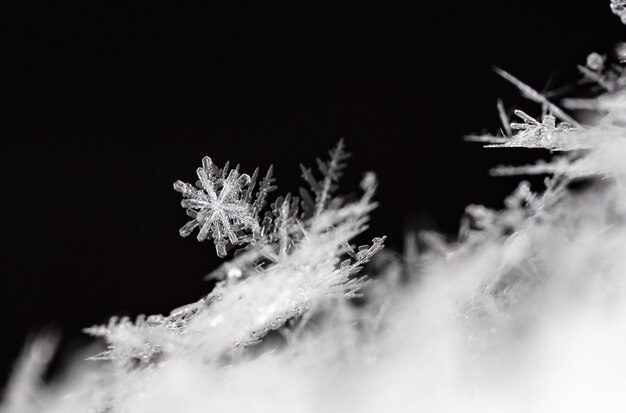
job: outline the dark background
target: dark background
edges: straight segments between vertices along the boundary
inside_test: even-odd
[[[25,0],[3,1],[0,18],[8,48],[2,52],[4,110],[1,125],[3,195],[1,292],[1,384],[28,333],[53,324],[62,330],[67,342],[80,342],[80,328],[104,321],[112,314],[164,313],[209,292],[201,277],[218,264],[212,244],[178,237],[178,229],[187,219],[171,186],[175,179],[192,180],[203,155],[209,155],[217,162],[240,162],[244,171],[275,164],[280,192],[296,191],[300,184],[299,161],[310,164],[343,136],[354,155],[344,181],[343,192],[354,191],[362,173],[373,169],[380,176],[379,208],[374,214],[369,236],[388,234],[390,247],[400,248],[405,229],[433,228],[454,235],[465,205],[478,202],[497,207],[518,180],[490,178],[487,169],[498,164],[524,162],[546,154],[530,151],[487,150],[461,140],[464,134],[497,129],[496,97],[536,115],[539,109],[521,99],[515,89],[490,71],[495,63],[541,90],[552,73],[558,72],[557,86],[577,79],[576,67],[592,51],[607,52],[615,41],[624,39],[624,28],[610,12],[608,0],[444,1],[383,2],[355,5],[265,1],[252,5],[229,2],[168,2],[88,1],[36,3]]]

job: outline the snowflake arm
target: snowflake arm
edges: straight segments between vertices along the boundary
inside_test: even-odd
[[[319,171],[323,174],[323,179],[318,181],[313,174],[310,169],[301,164],[302,177],[309,185],[315,196],[314,198],[305,190],[301,188],[300,193],[307,208],[312,211],[312,216],[319,216],[328,205],[337,186],[337,183],[342,174],[342,172],[345,167],[345,161],[350,155],[345,149],[343,139],[340,139],[335,148],[329,151],[330,158],[327,162],[320,159],[316,159]]]

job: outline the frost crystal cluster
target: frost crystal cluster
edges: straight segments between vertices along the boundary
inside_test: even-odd
[[[268,193],[274,189],[271,167],[261,181],[256,196],[252,197],[258,170],[250,176],[239,173],[239,166],[228,172],[228,165],[219,169],[207,156],[203,160],[203,167],[196,170],[199,180],[195,186],[177,180],[173,187],[184,195],[182,204],[193,219],[180,230],[184,237],[199,226],[198,240],[213,239],[219,256],[225,256],[227,246],[241,246],[234,258],[210,274],[219,281],[212,292],[195,303],[183,306],[172,311],[169,316],[141,316],[135,321],[113,318],[107,326],[96,326],[86,329],[89,334],[102,337],[109,343],[108,349],[91,359],[109,360],[128,367],[135,363],[152,364],[157,358],[192,353],[208,364],[260,340],[270,331],[281,327],[287,321],[300,316],[323,299],[355,296],[364,283],[364,279],[355,275],[383,247],[384,237],[374,239],[371,246],[361,246],[357,253],[348,242],[365,229],[369,213],[375,206],[371,201],[377,181],[371,174],[364,181],[362,198],[352,203],[344,203],[331,197],[342,161],[347,157],[341,140],[326,162],[318,160],[323,180],[315,181],[310,170],[303,167],[304,175],[316,194],[311,213],[307,201],[290,195],[278,197],[260,221],[259,217],[265,206]]]
[[[194,302],[175,309],[168,314],[111,319],[108,324],[85,329],[107,344],[98,351],[90,351],[90,361],[71,364],[63,377],[48,385],[41,380],[54,352],[55,337],[43,334],[31,340],[17,364],[0,409],[0,413],[57,413],[265,412],[423,411],[536,412],[625,412],[626,358],[626,73],[622,60],[614,61],[594,52],[580,68],[586,98],[555,101],[501,69],[496,72],[519,89],[523,96],[538,104],[537,114],[507,110],[500,100],[497,107],[503,130],[499,134],[470,137],[490,148],[543,148],[554,156],[533,165],[497,166],[493,175],[543,175],[543,185],[522,181],[499,210],[480,205],[468,205],[457,237],[453,241],[431,231],[407,235],[403,254],[383,249],[384,237],[374,238],[369,245],[357,245],[354,239],[366,229],[376,187],[375,174],[366,172],[361,184],[361,195],[349,201],[335,194],[348,155],[341,140],[315,171],[302,165],[302,176],[310,188],[268,200],[275,187],[271,167],[259,182],[257,170],[249,175],[204,158],[195,185],[177,181],[173,187],[184,196],[182,203],[191,219],[179,232],[185,237],[197,229],[197,240],[212,239],[219,257],[231,257],[209,275],[218,282],[214,289]],[[625,2],[612,0],[610,8],[624,19]]]

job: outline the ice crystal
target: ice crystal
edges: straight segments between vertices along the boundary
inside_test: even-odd
[[[493,210],[482,205],[469,205],[466,209],[466,221],[463,235],[468,245],[473,244],[470,238],[478,236],[481,242],[488,238],[506,237],[521,230],[524,226],[541,216],[545,218],[542,214],[546,210],[554,207],[565,194],[565,189],[570,180],[562,177],[544,179],[545,190],[541,193],[532,192],[529,182],[525,181],[520,182],[514,192],[504,199],[504,209],[500,211]]]
[[[544,94],[540,93],[528,85],[509,73],[497,67],[493,69],[502,77],[514,85],[519,89],[523,96],[537,103],[541,104],[545,111],[552,113],[555,117],[576,127],[581,127],[581,125],[575,120],[547,98]]]
[[[140,317],[134,324],[127,317],[120,320],[114,318],[105,326],[95,326],[85,330],[89,334],[105,338],[109,345],[109,349],[92,358],[97,359],[113,360],[121,366],[132,366],[134,361],[149,363],[158,355],[179,356],[193,349],[202,349],[202,360],[214,361],[225,354],[246,346],[260,339],[269,331],[280,327],[289,319],[301,315],[320,300],[331,297],[354,297],[365,282],[362,277],[354,277],[383,245],[385,237],[373,238],[371,246],[362,246],[356,249],[347,242],[366,228],[367,215],[374,206],[370,201],[371,191],[366,191],[365,195],[358,201],[338,209],[324,210],[309,226],[306,236],[291,253],[282,257],[278,265],[272,265],[266,268],[255,266],[257,270],[252,276],[220,282],[209,295],[196,303],[173,310],[169,316]],[[248,274],[250,269],[245,267],[239,270]],[[340,260],[346,254],[347,259]]]
[[[83,330],[86,333],[95,337],[101,337],[110,343],[108,349],[94,356],[90,356],[90,360],[114,360],[127,365],[135,361],[143,364],[148,363],[157,355],[162,352],[162,348],[156,343],[160,342],[158,336],[161,326],[168,326],[168,328],[178,328],[167,321],[171,321],[159,315],[154,315],[147,318],[141,314],[133,323],[128,317],[112,317],[109,321],[107,325],[102,325],[90,327]],[[124,342],[124,345],[116,345],[114,344]]]
[[[495,72],[513,84],[519,89],[523,96],[541,105],[542,109],[541,122],[520,110],[515,110],[514,114],[524,122],[510,122],[501,99],[497,103],[498,114],[503,127],[501,137],[488,134],[466,136],[467,140],[490,144],[485,147],[513,147],[544,148],[553,151],[569,151],[589,148],[591,143],[583,133],[585,128],[556,105],[545,96],[504,70],[495,67]],[[589,59],[591,65],[598,68],[601,63],[596,55]],[[557,119],[563,120],[557,123]]]
[[[499,117],[502,124],[504,135],[510,138],[513,134],[510,123],[509,118],[505,110],[504,105],[504,104],[501,99],[497,99],[497,108]]]
[[[250,177],[240,175],[237,168],[227,173],[227,166],[219,170],[207,156],[198,172],[197,188],[179,181],[174,185],[185,197],[182,203],[196,214],[196,219],[183,228],[184,235],[197,226],[218,227],[223,234],[229,227],[238,238],[227,237],[229,242],[235,245],[248,244],[230,261],[225,263],[209,276],[220,281],[212,292],[195,303],[176,308],[167,316],[155,315],[147,317],[141,316],[134,322],[127,318],[112,318],[108,325],[88,328],[87,333],[105,339],[109,348],[91,359],[113,360],[116,364],[127,368],[137,363],[145,365],[152,363],[160,356],[174,356],[186,353],[191,348],[202,348],[202,360],[213,361],[224,355],[241,349],[262,338],[269,331],[280,327],[288,320],[301,315],[323,298],[355,296],[364,284],[364,277],[355,277],[366,263],[383,247],[385,237],[373,238],[371,246],[352,247],[348,242],[365,229],[369,213],[376,205],[370,201],[376,188],[376,176],[371,172],[366,174],[361,184],[363,195],[358,201],[346,204],[330,200],[346,156],[342,141],[331,152],[331,159],[327,162],[318,161],[323,175],[314,215],[300,213],[299,199],[289,195],[276,197],[261,224],[254,224],[266,202],[267,194],[274,189],[271,168],[261,182],[255,201],[251,198],[257,171]],[[212,213],[218,216],[197,222],[199,215],[207,216]],[[228,220],[226,225],[221,218]]]
[[[174,189],[182,194],[184,198],[180,205],[187,209],[187,213],[192,219],[180,229],[181,236],[186,237],[198,226],[199,230],[197,237],[198,241],[203,241],[208,238],[212,238],[216,248],[217,255],[223,258],[226,254],[227,244],[238,245],[256,237],[259,231],[258,213],[263,207],[267,193],[273,189],[271,185],[271,167],[266,177],[262,182],[256,201],[252,204],[252,194],[254,189],[258,168],[252,176],[239,173],[239,166],[229,171],[228,162],[224,168],[218,168],[209,157],[204,157],[202,163],[202,167],[197,169],[198,180],[195,186],[178,180],[174,184]]]
[[[314,200],[305,189],[301,188],[300,193],[303,198],[305,207],[315,216],[319,215],[329,203],[331,199],[332,193],[336,190],[337,182],[340,177],[345,166],[345,160],[351,155],[344,150],[346,149],[342,138],[333,149],[329,153],[330,160],[324,161],[318,158],[316,159],[318,167],[323,176],[322,180],[317,180],[313,175],[310,168],[300,165],[303,179],[307,182],[315,195]]]
[[[520,110],[516,110],[514,113],[523,120],[523,123],[510,123],[511,129],[520,131],[513,138],[522,146],[552,147],[558,148],[556,141],[561,140],[563,136],[574,131],[570,123],[562,122],[557,125],[555,117],[549,114],[543,116],[542,122],[539,122],[532,117]]]
[[[346,157],[342,142],[331,152],[330,161],[318,161],[321,180],[303,167],[303,176],[314,192],[301,191],[301,199],[289,195],[277,197],[264,212],[273,179],[270,168],[253,199],[257,171],[251,176],[218,168],[206,157],[196,185],[177,183],[193,219],[182,235],[197,227],[217,244],[244,246],[210,276],[218,281],[211,293],[164,316],[112,319],[107,325],[88,328],[87,333],[103,338],[109,348],[92,358],[100,361],[80,365],[49,387],[42,380],[54,346],[50,337],[41,336],[30,345],[17,366],[0,407],[0,413],[148,412],[259,411],[311,412],[352,410],[370,412],[389,410],[414,411],[417,405],[428,411],[519,411],[624,412],[626,289],[624,274],[626,267],[626,165],[626,91],[622,83],[585,102],[596,116],[585,120],[584,127],[569,123],[548,98],[508,74],[504,75],[542,108],[541,121],[516,110],[523,122],[510,124],[503,104],[498,101],[498,113],[503,124],[503,136],[477,136],[475,140],[505,146],[538,147],[566,152],[531,166],[497,167],[495,174],[549,174],[542,189],[523,181],[498,210],[475,204],[467,208],[457,241],[432,232],[419,234],[419,250],[415,236],[408,237],[404,256],[383,250],[384,237],[375,237],[369,245],[356,246],[352,240],[366,229],[376,183],[375,174],[367,173],[361,183],[362,195],[349,202],[333,194]],[[589,173],[611,178],[584,191],[573,191],[570,185]],[[590,55],[585,69],[604,75],[610,66],[600,55]],[[367,283],[362,267],[376,257],[368,271],[375,273],[375,282]],[[276,329],[284,340],[275,343],[266,335]],[[614,10],[623,11],[624,3],[613,0]],[[345,299],[363,294],[363,299],[351,304]]]
[[[556,118],[550,114],[544,114],[541,123],[521,110],[514,110],[515,115],[522,119],[523,123],[512,122],[509,129],[519,131],[509,137],[501,137],[485,135],[477,136],[470,136],[466,139],[479,142],[490,143],[485,147],[512,147],[543,148],[561,151],[568,150],[581,149],[587,147],[585,142],[580,140],[576,135],[577,129],[565,122],[556,123]]]
[[[534,164],[518,166],[499,166],[492,170],[492,174],[497,176],[546,174],[574,179],[587,177],[614,178],[625,179],[626,173],[622,156],[626,147],[623,131],[623,126],[626,121],[626,79],[624,67],[612,63],[608,69],[602,56],[594,53],[589,56],[585,73],[591,73],[593,68],[598,77],[592,79],[587,75],[585,80],[593,80],[595,84],[604,82],[604,93],[593,99],[566,99],[566,106],[591,111],[600,119],[600,123],[587,125],[583,128],[573,128],[565,124],[557,125],[551,120],[546,126],[545,117],[541,124],[527,115],[523,117],[525,123],[515,127],[522,131],[510,138],[491,136],[469,137],[470,140],[491,143],[491,147],[505,146],[540,147],[552,150],[570,151],[570,153],[556,157],[548,161],[540,160]],[[581,153],[580,149],[587,150]]]

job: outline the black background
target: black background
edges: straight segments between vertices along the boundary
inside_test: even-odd
[[[381,2],[355,5],[265,1],[250,5],[232,2],[166,2],[88,1],[36,3],[25,0],[4,1],[0,17],[8,45],[2,58],[5,109],[2,113],[3,238],[0,295],[1,372],[5,377],[27,334],[50,324],[61,328],[68,342],[77,341],[82,327],[105,321],[112,314],[164,313],[209,291],[201,277],[218,264],[212,245],[178,237],[178,229],[187,219],[171,186],[175,179],[191,181],[203,155],[209,155],[220,164],[228,160],[241,164],[244,171],[275,164],[280,192],[296,191],[300,184],[299,161],[310,164],[343,136],[353,154],[343,187],[344,192],[354,191],[362,173],[374,169],[380,178],[379,209],[374,213],[369,236],[387,234],[391,247],[400,248],[404,229],[434,228],[453,235],[465,205],[480,202],[496,207],[518,180],[490,178],[487,170],[496,164],[524,162],[546,154],[536,152],[487,150],[461,140],[464,134],[497,129],[496,98],[537,115],[537,108],[521,99],[513,87],[490,71],[492,65],[500,66],[541,90],[552,73],[558,72],[557,86],[577,79],[576,67],[592,51],[607,52],[615,41],[624,39],[624,28],[610,12],[608,0],[445,1]]]

